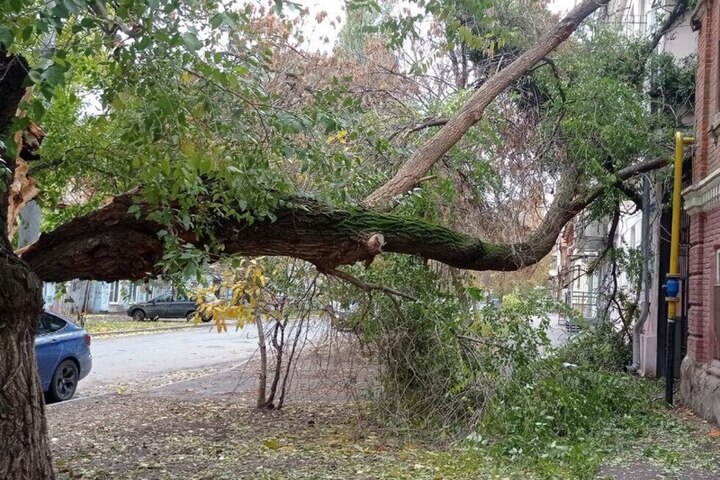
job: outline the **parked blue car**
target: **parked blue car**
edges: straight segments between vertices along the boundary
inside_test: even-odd
[[[83,329],[55,314],[43,312],[40,318],[35,341],[36,356],[42,388],[51,401],[63,401],[71,399],[75,393],[79,381],[88,375],[92,366],[92,357],[90,351],[91,336]]]

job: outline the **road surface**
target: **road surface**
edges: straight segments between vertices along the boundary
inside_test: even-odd
[[[93,367],[91,373],[78,384],[77,397],[122,391],[128,388],[135,390],[176,381],[207,371],[242,365],[256,354],[258,346],[255,325],[250,325],[237,331],[231,324],[227,333],[219,333],[209,325],[187,330],[110,338],[93,338],[91,349],[93,357]],[[554,316],[547,330],[552,346],[560,346],[569,336]],[[327,329],[325,322],[313,322],[313,327],[307,337],[317,340]],[[540,326],[539,319],[532,319],[536,326]]]
[[[257,351],[257,336],[253,325],[237,331],[231,325],[227,333],[219,333],[210,325],[191,329],[165,333],[157,333],[109,338],[93,338],[91,349],[93,360],[92,372],[78,384],[77,397],[120,390],[126,385],[150,384],[160,382],[166,375],[241,363],[248,360]]]

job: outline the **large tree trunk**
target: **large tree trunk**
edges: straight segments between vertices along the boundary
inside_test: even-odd
[[[40,281],[27,264],[19,259],[11,250],[9,243],[4,237],[0,242],[0,345],[0,433],[0,478],[7,480],[34,479],[54,479],[44,411],[44,403],[38,375],[34,349],[34,338],[37,322],[42,309]]]
[[[44,412],[44,403],[37,370],[34,347],[34,337],[38,320],[42,307],[40,282],[27,263],[21,260],[13,253],[8,237],[7,227],[8,197],[8,183],[0,182],[0,480],[45,480],[54,478]],[[0,135],[6,134],[25,90],[22,85],[27,73],[27,63],[19,57],[10,56],[0,49]],[[14,172],[15,158],[5,158],[6,165]]]

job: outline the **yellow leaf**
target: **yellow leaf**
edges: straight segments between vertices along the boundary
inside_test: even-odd
[[[263,442],[263,446],[267,448],[272,450],[276,450],[280,448],[280,444],[278,440],[273,438],[274,439],[268,439]]]
[[[180,140],[180,149],[182,153],[188,156],[194,155],[196,151],[194,143],[190,140],[185,137]]]

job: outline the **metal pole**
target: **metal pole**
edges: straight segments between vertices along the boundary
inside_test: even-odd
[[[679,289],[680,291],[678,264],[680,232],[682,174],[682,168],[684,153],[684,146],[694,143],[694,137],[688,137],[679,132],[675,132],[674,178],[672,202],[672,223],[669,270],[666,283],[666,300],[668,304],[667,316],[666,343],[666,359],[665,376],[666,380],[665,391],[665,398],[668,405],[673,405],[674,375],[674,360],[676,321],[679,299]]]

